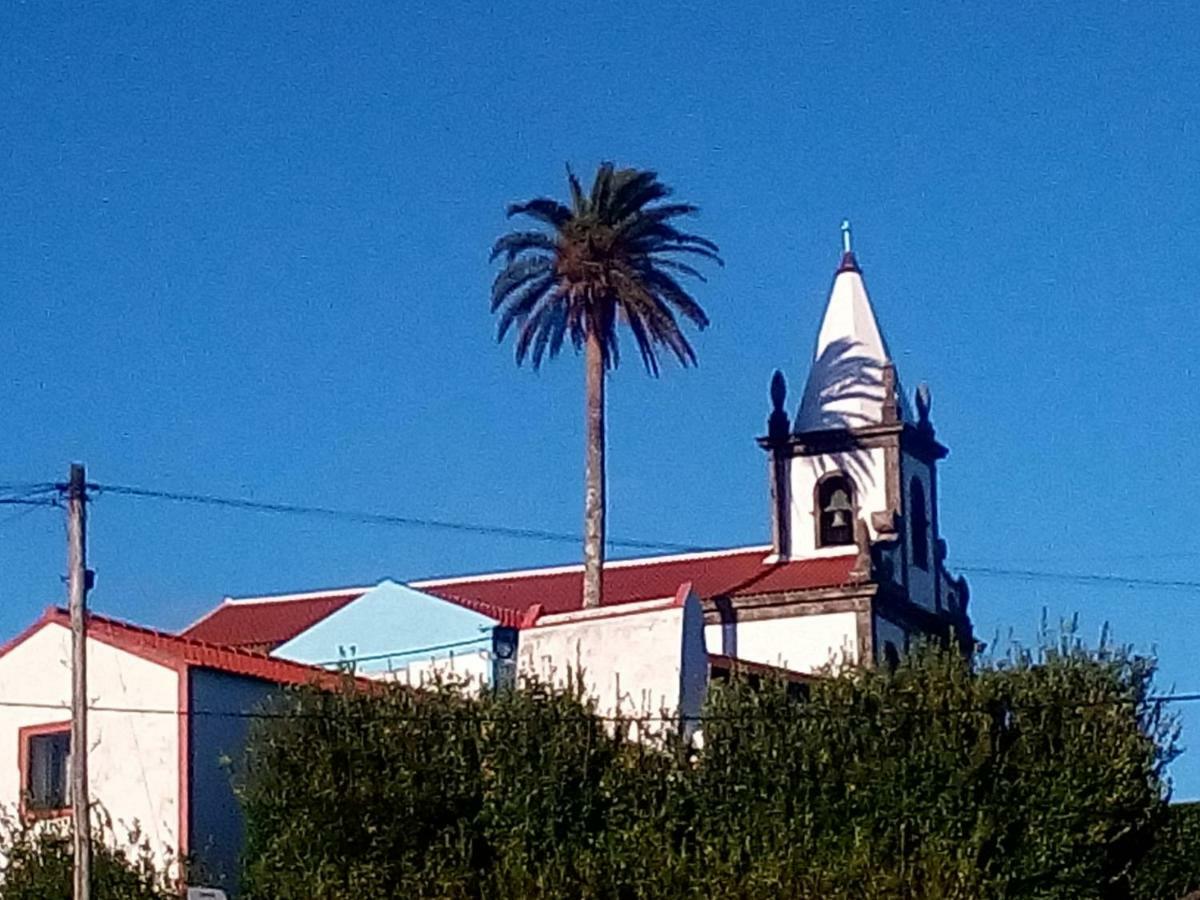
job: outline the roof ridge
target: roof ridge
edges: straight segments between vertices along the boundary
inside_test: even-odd
[[[89,624],[97,623],[141,634],[159,641],[185,645],[199,649],[210,649],[237,654],[257,659],[276,659],[267,653],[245,649],[244,647],[210,642],[136,623],[104,614],[88,611],[86,615]],[[69,618],[69,610],[59,605],[51,608],[63,617]]]
[[[583,563],[573,563],[558,566],[497,571],[460,576],[449,576],[406,582],[407,586],[419,589],[465,583],[474,583],[523,577],[529,578],[571,573],[583,570]],[[747,554],[754,552],[768,552],[773,548],[769,543],[730,548],[716,549],[605,561],[604,570],[635,568],[635,567]]]
[[[227,605],[236,606],[290,602],[299,602],[332,599],[352,594],[363,594],[372,590],[384,582],[392,579],[384,579],[370,586],[352,586],[340,588],[323,589],[314,591],[274,594],[245,597],[226,596],[223,600],[221,606]]]

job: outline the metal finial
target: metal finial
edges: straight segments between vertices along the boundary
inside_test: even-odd
[[[842,240],[844,253],[848,253],[852,252],[851,243],[851,227],[849,219],[844,219],[841,224]]]

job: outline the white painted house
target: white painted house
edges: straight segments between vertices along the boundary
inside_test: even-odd
[[[219,882],[235,876],[242,842],[242,820],[222,758],[242,751],[252,714],[278,685],[331,680],[328,672],[262,655],[207,644],[97,616],[88,617],[89,759],[91,798],[116,822],[139,826],[163,861],[191,853]],[[68,780],[71,632],[66,611],[52,607],[33,625],[0,649],[0,696],[7,702],[0,710],[0,799],[29,821],[69,817],[71,808]]]

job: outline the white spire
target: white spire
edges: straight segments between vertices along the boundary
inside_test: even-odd
[[[851,428],[881,423],[892,419],[886,403],[896,403],[895,394],[903,398],[893,371],[891,378],[896,393],[888,397],[886,367],[893,364],[887,345],[879,329],[851,244],[849,221],[843,221],[841,228],[843,253],[840,265],[835,276],[818,337],[815,354],[794,428],[796,432],[838,428]],[[906,404],[901,399],[901,418],[912,420]]]

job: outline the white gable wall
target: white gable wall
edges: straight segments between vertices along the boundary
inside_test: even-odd
[[[581,675],[585,692],[596,700],[599,715],[658,715],[664,712],[696,716],[703,701],[708,666],[702,610],[698,599],[691,594],[685,603],[628,613],[573,614],[566,620],[521,630],[518,655],[519,674],[562,686]]]
[[[157,851],[177,847],[179,820],[179,721],[174,712],[178,707],[179,675],[175,670],[91,639],[88,643],[89,700],[93,706],[156,710],[148,714],[94,710],[88,716],[90,794],[117,823],[138,823]],[[58,623],[49,623],[0,659],[0,696],[8,703],[50,704],[62,709],[0,707],[0,802],[14,811],[20,799],[21,777],[18,761],[18,730],[22,727],[68,721],[70,714],[70,630]]]

